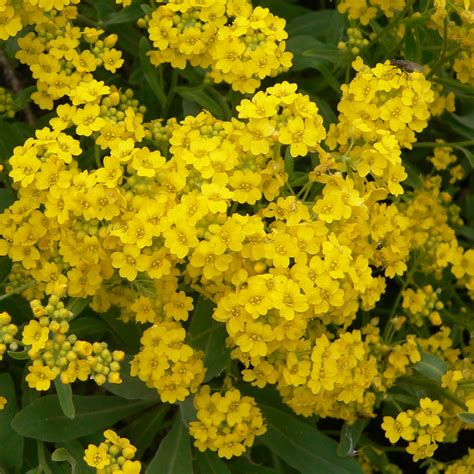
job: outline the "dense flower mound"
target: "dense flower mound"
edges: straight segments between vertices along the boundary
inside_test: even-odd
[[[225,0],[187,1],[172,0],[154,10],[148,23],[149,37],[155,49],[150,55],[151,63],[157,66],[168,61],[173,67],[184,69],[187,63],[204,68],[210,67],[209,77],[216,82],[224,81],[230,84],[235,91],[252,93],[260,86],[261,80],[268,76],[275,76],[291,66],[291,53],[285,51],[285,40],[288,36],[285,30],[285,21],[275,16],[266,8],[259,7],[253,8],[249,0],[229,1]]]
[[[247,0],[175,0],[152,2],[98,0],[93,6],[79,0],[0,0],[0,40],[9,46],[0,57],[12,87],[0,87],[0,137],[14,136],[3,165],[0,229],[0,265],[4,294],[0,296],[0,437],[4,418],[18,435],[38,439],[38,465],[44,472],[51,442],[57,444],[51,460],[102,473],[129,474],[159,469],[186,474],[197,463],[197,472],[221,471],[241,456],[281,469],[309,470],[305,453],[317,450],[335,471],[360,472],[354,455],[365,472],[398,472],[391,452],[403,452],[405,462],[425,462],[430,474],[469,472],[473,464],[472,450],[446,462],[440,444],[456,442],[474,421],[472,302],[474,298],[474,251],[470,246],[473,202],[466,180],[472,160],[470,131],[473,116],[456,111],[456,94],[468,102],[473,98],[473,8],[470,1],[428,2],[422,13],[411,1],[345,0],[314,18],[341,22],[320,37],[295,14],[287,20]],[[424,65],[385,57],[416,48]],[[339,446],[314,426],[342,428]],[[0,461],[18,473],[26,466],[1,456]],[[319,71],[316,89],[306,78],[310,69]],[[457,142],[440,132],[444,127],[464,138]],[[298,455],[283,449],[286,443],[300,443]],[[21,389],[23,408],[17,412],[15,397]],[[385,33],[394,41],[389,51],[381,39]],[[308,443],[296,439],[297,433],[310,432]],[[30,125],[14,133],[23,116]],[[16,61],[21,81],[8,61]],[[422,32],[432,41],[425,48]]]

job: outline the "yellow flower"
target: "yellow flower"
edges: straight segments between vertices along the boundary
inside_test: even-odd
[[[48,342],[49,331],[48,327],[44,327],[39,324],[36,320],[32,320],[23,328],[22,341],[24,345],[31,346],[32,353],[36,353],[40,350],[45,347],[47,340]]]
[[[37,172],[41,166],[41,161],[29,150],[21,154],[15,153],[13,155],[9,162],[12,168],[9,175],[13,180],[15,182],[20,182],[22,187],[26,187],[34,181]]]
[[[408,415],[406,412],[402,412],[397,415],[396,419],[386,415],[383,419],[382,428],[385,432],[385,435],[393,445],[395,443],[401,438],[410,441],[414,439],[414,430],[411,426],[412,419]]]
[[[98,470],[102,470],[108,465],[110,464],[110,457],[106,449],[106,445],[102,443],[98,446],[91,444],[90,443],[85,451],[83,458],[88,465]]]
[[[0,410],[3,410],[4,409],[6,404],[7,404],[7,399],[5,397],[1,396],[0,397]]]
[[[18,15],[13,7],[9,5],[5,5],[5,2],[1,2],[3,3],[2,8],[0,12],[0,40],[6,41],[10,37],[15,36],[22,28],[21,17]]]
[[[132,281],[136,279],[138,273],[136,265],[136,261],[140,254],[140,249],[136,245],[132,244],[124,244],[122,251],[112,253],[112,267],[119,269],[119,273],[121,277],[126,278],[130,281]]]
[[[429,434],[425,434],[418,437],[416,441],[410,442],[407,448],[407,452],[413,455],[413,459],[416,463],[419,459],[431,458],[438,446],[436,443],[431,443],[431,437]]]
[[[28,367],[29,373],[25,378],[30,388],[34,388],[39,391],[45,391],[49,389],[51,385],[51,381],[55,379],[57,375],[47,366],[37,365],[33,365]]]
[[[122,58],[122,53],[116,49],[112,49],[108,51],[105,51],[102,57],[103,65],[105,69],[113,73],[119,68],[123,65],[124,61]]]
[[[72,120],[76,126],[76,132],[78,135],[89,136],[94,132],[100,130],[105,124],[105,120],[100,116],[100,106],[97,104],[93,104],[87,103],[84,107],[77,109],[76,113],[72,116]]]
[[[436,400],[433,401],[427,397],[420,400],[420,404],[421,410],[415,414],[415,419],[419,422],[420,426],[427,426],[434,427],[441,424],[441,418],[437,415],[443,411],[443,405]]]
[[[272,143],[271,137],[275,130],[275,124],[271,121],[265,118],[263,119],[255,119],[249,122],[239,138],[239,141],[244,151],[250,151],[253,155],[266,154],[269,152],[271,143]]]
[[[278,140],[283,144],[290,145],[290,152],[293,157],[304,156],[318,144],[326,135],[324,128],[321,126],[316,126],[314,120],[306,119],[299,117],[289,118],[287,125],[279,130],[278,135]]]

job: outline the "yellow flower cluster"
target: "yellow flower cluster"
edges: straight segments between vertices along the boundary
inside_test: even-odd
[[[26,25],[38,24],[50,21],[56,14],[59,10],[65,16],[74,16],[76,12],[74,4],[78,4],[81,0],[2,0],[0,3],[0,40],[6,40],[17,35]]]
[[[343,14],[347,14],[350,20],[358,20],[362,25],[366,25],[381,12],[389,18],[392,18],[396,12],[404,9],[405,5],[405,0],[342,0],[337,7],[339,12]]]
[[[133,461],[136,451],[136,447],[132,445],[128,439],[118,436],[113,430],[107,430],[103,433],[105,440],[97,446],[90,443],[84,453],[84,459],[88,466],[95,468],[97,474],[139,474],[141,471],[141,463],[138,461]]]
[[[459,209],[451,204],[452,197],[448,193],[440,191],[441,185],[441,176],[435,176],[425,179],[423,188],[416,190],[408,201],[400,206],[404,213],[410,221],[409,232],[409,239],[411,250],[417,252],[418,263],[426,271],[432,272],[440,279],[443,270],[450,264],[458,262],[458,266],[452,268],[453,273],[455,268],[459,268],[458,278],[464,277],[465,269],[469,262],[463,262],[464,250],[459,246],[452,224],[460,224]],[[469,284],[469,277],[465,283]]]
[[[194,406],[197,412],[197,420],[189,423],[190,434],[195,438],[194,444],[201,452],[209,449],[217,452],[218,456],[228,459],[234,456],[240,456],[252,445],[256,436],[264,434],[266,430],[262,415],[253,398],[248,396],[241,396],[240,391],[234,388],[228,388],[223,394],[216,392],[211,394],[210,386],[204,384],[194,399]]]
[[[0,117],[14,118],[15,112],[12,92],[7,89],[3,87],[0,87]]]
[[[132,371],[168,401],[182,400],[199,386],[204,370],[201,357],[191,357],[192,349],[184,343],[185,333],[179,322],[187,319],[193,300],[178,289],[182,276],[189,285],[218,302],[214,318],[225,323],[234,355],[246,365],[245,378],[258,385],[277,384],[294,406],[302,406],[293,391],[302,391],[309,358],[299,360],[301,349],[311,355],[316,339],[324,334],[321,323],[348,326],[360,308],[371,310],[386,288],[383,276],[373,276],[372,266],[383,270],[388,278],[404,273],[410,249],[410,222],[395,205],[380,203],[389,193],[399,194],[403,191],[391,168],[401,167],[399,146],[387,119],[379,117],[374,127],[382,128],[381,148],[361,149],[375,137],[362,127],[342,144],[333,139],[337,152],[327,153],[318,145],[326,136],[316,105],[289,83],[277,84],[238,105],[238,119],[220,122],[205,112],[179,123],[143,123],[142,110],[129,92],[122,93],[92,79],[90,87],[76,94],[76,105],[61,104],[49,127],[38,131],[35,137],[13,151],[11,176],[19,188],[19,200],[1,216],[3,237],[0,248],[27,271],[21,278],[32,277],[39,284],[29,292],[51,292],[57,282],[66,283],[69,296],[93,296],[93,308],[103,312],[113,304],[122,308],[122,319],[155,325],[145,331],[142,348],[132,364]],[[401,346],[396,362],[374,368],[369,349],[365,348],[361,363],[346,375],[362,382],[355,401],[340,401],[340,384],[325,410],[333,416],[353,418],[358,410],[369,414],[375,399],[362,372],[383,374],[378,389],[383,390],[414,361]],[[295,195],[278,197],[288,185],[282,154],[284,148],[294,157],[315,153],[321,159],[303,189],[306,197],[316,185],[323,189],[306,204]],[[95,171],[80,171],[75,158],[81,154],[79,143],[67,130],[73,126],[77,135],[94,138],[96,157],[102,164]],[[425,88],[422,77],[406,78],[393,66],[378,65],[396,75],[393,99]],[[186,352],[175,360],[155,351],[154,344],[169,347],[168,326],[179,335],[178,345]],[[252,216],[227,211],[240,205],[253,205],[265,199],[271,203],[260,202],[260,212]],[[368,173],[344,175],[362,154],[367,163]],[[146,136],[156,142],[163,152],[136,145]],[[335,354],[352,333],[341,333],[332,346]],[[370,88],[381,82],[372,70],[366,71]],[[358,140],[353,156],[347,149],[347,140]],[[153,365],[167,376],[155,380]],[[318,408],[311,400],[305,414]],[[317,397],[306,387],[310,400]],[[369,171],[377,181],[366,179]],[[392,150],[390,165],[387,150]],[[347,125],[345,114],[340,119]]]
[[[347,37],[347,41],[341,41],[337,44],[337,48],[344,52],[349,52],[353,56],[359,55],[361,48],[366,48],[369,44],[369,39],[363,37],[363,33],[361,29],[355,28],[347,28],[346,33]]]
[[[454,0],[449,2],[437,0],[433,2],[435,7],[434,12],[431,17],[432,25],[443,39],[448,42],[450,48],[456,49],[457,53],[453,62],[453,69],[459,82],[474,85],[474,33],[473,6],[471,0]],[[449,27],[445,29],[445,22]]]
[[[277,75],[291,66],[292,54],[285,51],[287,34],[285,30],[285,20],[277,17],[270,13],[269,9],[260,7],[253,8],[249,0],[172,0],[154,10],[148,25],[149,36],[155,49],[150,53],[150,61],[157,66],[168,61],[175,68],[184,69],[187,63],[204,68],[210,67],[209,77],[218,83],[224,81],[230,84],[234,90],[246,93],[253,93],[265,77]]]
[[[408,314],[410,320],[415,326],[423,326],[423,318],[428,318],[433,325],[440,325],[442,322],[439,312],[444,306],[442,302],[437,299],[441,290],[434,291],[431,285],[426,285],[422,288],[415,290],[408,288],[403,292],[403,301],[402,306]]]
[[[457,161],[457,156],[453,152],[453,148],[446,146],[441,146],[433,148],[433,157],[430,158],[430,160],[437,171],[440,171],[449,169],[451,177],[450,182],[451,184],[463,178],[464,176],[464,171],[461,165],[458,165],[454,167],[451,166]],[[442,144],[441,139],[436,141]]]
[[[474,249],[469,249],[465,250],[459,246],[457,249],[452,268],[452,272],[456,277],[461,285],[468,289],[472,300],[474,298]]]
[[[438,401],[427,398],[422,398],[419,403],[420,407],[416,410],[409,410],[399,413],[395,419],[389,416],[383,418],[382,428],[384,429],[386,437],[393,443],[398,442],[400,438],[409,442],[406,449],[408,453],[412,454],[415,462],[421,459],[432,457],[434,452],[438,446],[437,442],[442,442],[445,437],[444,427],[440,416],[444,406]]]
[[[121,383],[120,372],[120,363],[125,354],[121,351],[109,351],[106,343],[91,343],[79,340],[74,334],[68,334],[70,321],[73,316],[72,312],[68,310],[60,299],[61,294],[53,294],[49,299],[47,305],[43,306],[39,300],[32,300],[30,306],[36,319],[31,319],[24,327],[22,333],[22,341],[33,364],[28,367],[29,373],[26,377],[29,387],[41,391],[49,390],[52,381],[59,376],[64,384],[69,384],[79,380],[84,381],[90,378],[100,385],[106,382],[113,383]]]
[[[142,346],[139,353],[133,359],[131,365],[131,375],[136,376],[151,388],[155,388],[163,402],[175,403],[183,400],[189,395],[196,392],[199,386],[203,382],[206,370],[203,361],[204,354],[195,350],[189,345],[185,343],[186,331],[178,322],[165,322],[156,324],[145,330],[141,339]]]
[[[441,116],[445,111],[453,112],[456,110],[455,105],[455,96],[453,91],[448,92],[445,96],[443,93],[444,89],[441,84],[432,84],[433,89],[434,93],[434,100],[430,107],[430,112],[433,117]]]
[[[0,410],[3,410],[5,407],[7,403],[7,399],[5,397],[1,396],[0,397]]]
[[[441,377],[441,386],[456,397],[443,399],[443,411],[440,415],[442,419],[443,429],[445,436],[443,441],[452,443],[457,441],[458,433],[463,429],[470,427],[458,417],[458,413],[465,412],[474,413],[474,394],[471,389],[469,381],[474,378],[474,367],[472,355],[474,347],[471,341],[469,346],[465,347],[462,351],[454,347],[453,336],[451,329],[446,326],[441,326],[437,332],[425,339],[417,338],[417,342],[421,350],[436,356],[443,360],[447,363],[448,368]],[[457,403],[452,402],[457,399]]]
[[[359,154],[366,150],[357,148],[358,141],[362,140],[376,149],[375,144],[383,145],[383,138],[393,136],[397,143],[388,148],[385,154],[396,155],[395,150],[390,149],[398,146],[411,149],[411,144],[415,142],[415,134],[420,132],[427,127],[427,121],[430,116],[430,105],[434,100],[434,95],[429,81],[419,72],[406,73],[391,65],[388,60],[383,63],[379,63],[373,68],[364,65],[359,56],[353,63],[357,74],[350,84],[341,86],[343,95],[337,109],[340,113],[338,125],[332,125],[329,133],[328,142],[333,149],[336,144],[344,145],[354,140],[352,154]],[[363,177],[364,174],[357,170]],[[381,167],[385,169],[388,165]]]
[[[286,359],[286,366],[282,368],[282,376],[279,381],[278,388],[285,402],[297,413],[309,416],[317,413],[320,417],[335,417],[349,420],[355,419],[354,412],[367,416],[372,416],[372,411],[375,401],[375,394],[367,390],[372,384],[374,378],[378,373],[376,358],[369,353],[367,341],[361,342],[361,332],[356,330],[351,332],[344,332],[332,341],[324,334],[317,338],[312,345],[306,344],[295,345],[294,352],[290,352]],[[307,347],[313,347],[308,357],[297,357]]]
[[[12,168],[10,175],[19,187],[18,200],[12,207],[1,215],[2,235],[6,238],[0,242],[0,253],[9,255],[14,262],[20,262],[27,271],[26,275],[17,270],[15,285],[20,286],[31,277],[39,284],[35,291],[46,291],[49,295],[57,282],[67,284],[67,295],[81,297],[95,294],[101,286],[103,280],[112,277],[113,271],[111,255],[115,245],[115,237],[110,235],[110,230],[99,224],[103,220],[109,222],[126,209],[125,191],[116,186],[123,174],[121,160],[125,163],[133,155],[134,140],[143,138],[145,132],[141,124],[143,116],[137,112],[131,91],[121,94],[115,89],[99,105],[100,95],[95,96],[95,103],[88,102],[81,107],[64,104],[57,108],[58,117],[51,119],[52,128],[36,130],[36,137],[27,140],[24,145],[16,148],[10,162]],[[78,140],[63,131],[74,124],[77,135],[90,136],[94,131],[98,144],[95,152],[100,154],[99,147],[106,149],[117,146],[113,156],[104,157],[104,167],[92,172],[79,170],[76,158],[82,151]],[[138,150],[131,167],[135,166],[137,174],[149,173],[146,154],[154,158],[160,152],[150,152],[146,147]],[[110,88],[94,80],[97,85],[108,93]]]
[[[474,449],[468,448],[468,454],[459,460],[458,460],[453,463],[448,464],[450,465],[441,466],[441,471],[436,472],[443,472],[443,474],[468,474],[474,471]],[[429,474],[435,474],[434,472],[432,473]]]
[[[18,327],[11,322],[11,316],[6,312],[0,312],[0,361],[3,361],[3,356],[10,346],[13,344],[12,348],[16,347],[15,344],[15,336],[18,332]]]
[[[27,65],[30,69],[38,90],[31,95],[34,102],[42,109],[53,109],[54,101],[67,96],[72,102],[74,106],[94,102],[98,95],[108,94],[110,89],[94,79],[92,73],[101,66],[105,69],[113,73],[122,66],[123,62],[120,51],[114,48],[118,38],[115,34],[107,36],[104,40],[99,39],[105,30],[87,27],[82,29],[72,25],[71,20],[77,16],[77,12],[73,11],[70,15],[50,15],[45,17],[43,21],[36,23],[34,29],[18,40],[19,49],[16,56],[20,62]]]

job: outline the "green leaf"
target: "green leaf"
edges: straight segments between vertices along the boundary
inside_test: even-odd
[[[341,94],[341,86],[340,84],[334,75],[329,69],[323,62],[319,62],[321,63],[315,63],[314,68],[318,70],[326,81],[337,94]]]
[[[222,108],[218,102],[213,98],[209,94],[202,86],[192,87],[179,86],[175,88],[175,92],[181,96],[185,100],[196,103],[204,109],[209,111],[213,116],[220,119],[224,119],[224,114]]]
[[[4,280],[10,272],[12,267],[12,262],[9,257],[5,256],[1,256],[0,259],[0,282]]]
[[[397,379],[397,386],[403,389],[409,393],[414,393],[420,398],[427,395],[431,398],[447,399],[464,410],[468,410],[465,402],[452,393],[440,386],[439,383],[434,381],[429,378],[422,375],[414,375],[410,376],[402,376]],[[421,386],[422,390],[416,388]]]
[[[115,10],[115,4],[110,2],[107,0],[93,0],[95,1],[90,3],[92,4],[95,9],[96,10],[98,19],[102,22],[109,16],[113,14]]]
[[[74,334],[79,338],[89,338],[93,340],[97,340],[101,338],[109,329],[107,324],[98,316],[91,316],[81,315],[80,317],[73,319],[70,323],[70,332]]]
[[[304,35],[291,38],[287,41],[287,49],[294,54],[292,71],[298,71],[309,68],[315,68],[322,63],[326,65],[331,63],[338,65],[343,65],[348,59],[345,54],[340,51],[336,46],[324,43],[310,36]]]
[[[31,358],[29,354],[28,355],[28,350],[18,351],[12,351],[8,350],[7,353],[9,357],[15,360],[30,360]]]
[[[15,111],[19,111],[26,107],[31,101],[31,94],[35,92],[37,90],[36,86],[29,86],[19,92],[19,93],[14,99],[14,103],[13,103]]]
[[[15,201],[15,197],[13,192],[11,190],[2,188],[1,190],[0,188],[0,212],[2,212],[11,205]]]
[[[141,4],[140,6],[142,10],[145,15],[151,16],[154,10],[149,5],[145,4]]]
[[[332,44],[336,45],[342,38],[345,30],[345,17],[336,10],[330,9],[306,13],[291,20],[286,27],[289,37],[291,38],[303,35],[313,37],[326,44]]]
[[[150,46],[148,41],[145,37],[141,37],[139,44],[139,56],[142,74],[153,93],[157,99],[159,103],[161,108],[163,108],[166,102],[166,98],[163,84],[159,79],[158,70],[151,64],[147,53],[150,51]]]
[[[9,122],[0,119],[0,158],[8,159],[11,155],[12,151],[14,147],[23,143],[32,133],[31,128],[26,124],[19,122]]]
[[[70,384],[63,384],[60,378],[55,378],[54,382],[61,409],[65,416],[71,420],[75,418],[75,408],[72,397],[72,389]]]
[[[337,455],[337,442],[322,433],[314,427],[302,421],[296,416],[286,412],[279,408],[275,408],[274,404],[268,405],[257,399],[259,406],[262,410],[267,423],[267,432],[261,436],[260,440],[289,465],[302,473],[313,473],[315,466],[326,474],[361,474],[362,470],[354,458],[342,458]]]
[[[380,472],[388,474],[388,470],[390,463],[386,454],[383,449],[376,446],[374,446],[373,442],[364,436],[362,436],[360,444],[364,454],[370,461]]]
[[[288,20],[301,16],[310,12],[308,9],[298,5],[295,6],[296,0],[261,0],[260,4],[265,7],[269,8],[273,14]]]
[[[412,28],[407,27],[404,34],[404,57],[406,60],[415,61],[419,60],[418,48]]]
[[[340,440],[337,449],[337,454],[342,457],[353,456],[356,454],[356,449],[360,439],[362,433],[364,429],[368,424],[368,420],[362,419],[357,419],[354,423],[350,424],[347,422],[345,422],[342,428],[340,436]]]
[[[223,460],[218,457],[217,454],[208,450],[202,453],[197,451],[194,456],[198,474],[231,474],[231,472]]]
[[[151,405],[148,401],[131,401],[111,396],[85,396],[73,395],[73,402],[76,409],[76,416],[72,421],[63,414],[57,395],[47,395],[34,401],[17,413],[12,422],[13,429],[19,434],[26,437],[52,442],[60,442],[72,440],[111,426],[118,421],[136,413]]]
[[[104,386],[108,391],[125,399],[130,400],[147,400],[159,402],[160,400],[157,391],[147,387],[144,382],[137,377],[130,376],[130,363],[133,357],[133,356],[127,354],[121,364],[120,375],[122,379],[122,383],[116,384],[105,383]]]
[[[121,24],[130,22],[134,22],[143,15],[141,7],[139,3],[135,3],[127,7],[122,9],[109,15],[104,21],[104,24],[107,26]]]
[[[80,465],[77,459],[64,447],[60,447],[55,450],[51,455],[51,460],[55,462],[67,462],[70,466],[70,470],[71,474],[85,474],[97,472],[83,463],[83,465]]]
[[[446,361],[437,356],[426,352],[421,352],[421,359],[418,363],[414,365],[415,370],[416,370],[430,379],[436,382],[441,382],[441,377],[445,374],[448,369],[448,365]]]
[[[212,316],[215,304],[201,296],[196,305],[188,332],[190,338],[189,342],[194,348],[202,350],[205,354],[204,362],[207,369],[205,382],[219,375],[230,361],[230,355],[229,351],[226,347],[225,341],[227,336],[225,325],[214,320]]]
[[[185,425],[188,425],[191,421],[195,421],[197,418],[197,414],[196,410],[194,406],[194,395],[188,397],[183,401],[179,403],[180,410],[180,414]]]
[[[289,145],[287,148],[286,146],[284,161],[285,166],[285,170],[288,175],[288,181],[291,181],[294,170],[294,159],[291,155],[290,148]]]
[[[464,115],[458,115],[454,113],[450,113],[449,115],[455,120],[467,128],[471,130],[474,130],[474,111],[470,111],[470,112]]]
[[[422,174],[416,167],[413,163],[408,163],[408,160],[403,160],[403,165],[407,174],[407,179],[403,183],[404,185],[408,185],[415,189],[421,190],[423,187],[423,181]]]
[[[73,313],[73,318],[77,317],[83,311],[88,307],[90,303],[92,298],[88,297],[90,298],[71,298],[68,302],[66,306],[67,309]]]
[[[275,470],[271,468],[253,463],[253,462],[242,457],[234,459],[228,464],[230,465],[232,474],[278,474]]]
[[[471,151],[464,147],[460,146],[456,146],[455,148],[460,150],[466,157],[471,168],[472,169],[474,169],[474,155]]]
[[[474,425],[474,413],[467,412],[457,413],[458,418],[465,423],[469,424]]]
[[[474,230],[472,227],[468,227],[464,226],[456,229],[458,234],[462,235],[468,239],[472,241],[474,241]]]
[[[328,128],[331,123],[337,123],[337,117],[333,109],[330,105],[326,100],[318,96],[314,98],[314,99],[318,107],[320,115],[323,117],[325,127]]]
[[[108,325],[108,333],[114,337],[117,343],[124,352],[131,354],[139,353],[140,345],[141,330],[138,324],[131,322],[126,323],[119,318],[120,314],[117,308],[113,308],[106,313],[97,316]]]
[[[122,435],[129,439],[133,440],[133,444],[141,455],[153,444],[155,436],[164,429],[166,415],[172,407],[168,404],[163,404],[146,411],[136,418],[124,428]]]
[[[190,439],[187,427],[183,424],[181,416],[177,413],[172,428],[162,441],[156,453],[145,472],[145,474],[193,474]]]
[[[0,395],[6,398],[7,402],[3,410],[0,410],[0,465],[10,469],[5,472],[20,472],[23,465],[24,455],[24,439],[11,429],[11,422],[15,415],[18,411],[15,388],[12,378],[8,373],[0,373]]]
[[[58,449],[64,450],[68,453],[68,457],[65,461],[71,464],[72,469],[71,474],[92,474],[96,473],[96,470],[88,466],[85,462],[83,458],[84,454],[84,448],[79,441],[73,440],[66,443],[57,443],[56,446]],[[64,451],[60,451],[57,455],[59,457],[64,457],[65,454]]]

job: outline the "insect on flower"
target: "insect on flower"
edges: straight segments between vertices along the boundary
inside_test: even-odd
[[[424,69],[423,66],[415,62],[407,60],[392,59],[391,61],[390,59],[390,65],[397,67],[401,70],[406,73],[420,72],[422,73]]]

